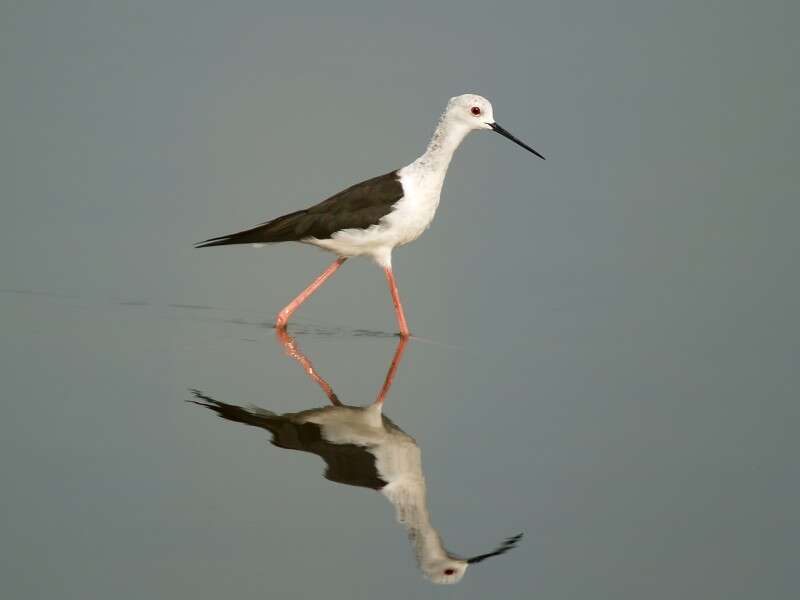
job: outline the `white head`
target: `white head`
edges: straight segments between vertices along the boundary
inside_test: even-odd
[[[490,101],[480,95],[472,94],[465,94],[451,98],[447,106],[446,113],[448,120],[457,121],[466,126],[469,130],[484,129],[492,129],[490,124],[494,122],[493,109]]]
[[[492,130],[500,134],[534,154],[540,158],[545,159],[542,155],[500,126],[494,119],[492,103],[485,98],[476,94],[463,94],[458,96],[451,98],[447,106],[444,117],[448,121],[466,127],[467,131],[486,129]]]

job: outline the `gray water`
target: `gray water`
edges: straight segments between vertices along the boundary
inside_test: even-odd
[[[262,2],[7,2],[0,9],[2,218],[0,222],[0,482],[0,594],[5,598],[425,598],[796,598],[800,492],[797,464],[799,322],[798,151],[797,3],[786,2],[538,2],[522,8],[459,1],[377,8],[353,4],[280,7]],[[270,446],[267,432],[222,420],[190,401],[193,388],[228,404],[292,412],[326,405],[327,398],[275,341],[273,314],[325,267],[330,257],[305,246],[193,250],[192,242],[243,228],[319,200],[361,179],[401,166],[420,154],[448,97],[467,90],[490,97],[498,122],[548,157],[544,163],[492,133],[473,133],[456,154],[432,230],[395,254],[394,263],[412,334],[384,412],[420,444],[432,521],[450,551],[468,556],[486,551],[517,531],[526,533],[516,550],[474,566],[456,587],[436,587],[422,577],[391,505],[375,491],[328,482],[319,457]],[[398,340],[383,274],[367,261],[352,260],[299,312],[289,331],[344,404],[365,405],[375,400]]]

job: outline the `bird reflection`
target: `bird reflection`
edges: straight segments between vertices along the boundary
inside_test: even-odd
[[[299,362],[309,377],[318,384],[332,405],[280,415],[258,407],[245,407],[224,403],[194,389],[192,402],[213,410],[224,419],[266,429],[271,433],[273,446],[318,454],[326,463],[325,478],[337,483],[373,489],[384,495],[395,507],[397,520],[405,527],[419,567],[425,576],[434,583],[455,583],[461,580],[468,566],[507,552],[520,541],[522,533],[509,538],[493,551],[469,558],[463,558],[446,551],[438,531],[432,526],[426,500],[426,484],[422,469],[420,449],[415,440],[383,414],[383,407],[409,339],[403,337],[399,341],[384,382],[374,402],[366,407],[348,406],[341,403],[328,382],[319,375],[309,359],[301,352],[295,340],[284,331],[278,330],[277,336],[287,355]]]

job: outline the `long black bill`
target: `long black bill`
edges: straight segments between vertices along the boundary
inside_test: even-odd
[[[489,125],[493,130],[534,154],[545,161],[545,157],[529,146],[514,136],[512,134],[495,122],[496,123],[489,123]]]
[[[507,539],[497,548],[491,552],[466,559],[467,564],[471,564],[477,563],[491,557],[501,555],[514,548],[523,536],[523,532],[518,534]]]

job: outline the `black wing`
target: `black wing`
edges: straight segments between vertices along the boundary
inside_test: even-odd
[[[198,243],[195,247],[204,247],[237,244],[268,243],[291,241],[298,241],[311,237],[319,239],[328,239],[337,231],[352,228],[365,229],[379,222],[403,196],[403,189],[396,170],[356,184],[310,208],[284,215],[248,230],[214,238]]]

